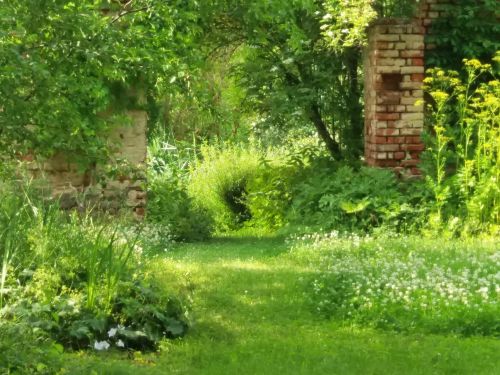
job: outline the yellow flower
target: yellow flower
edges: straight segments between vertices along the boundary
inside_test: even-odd
[[[443,91],[439,90],[432,92],[431,95],[436,101],[436,102],[441,103],[445,101],[449,98],[449,94]]]

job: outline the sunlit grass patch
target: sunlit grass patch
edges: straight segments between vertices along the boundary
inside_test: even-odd
[[[282,238],[252,237],[249,231],[243,237],[225,237],[201,244],[181,244],[161,258],[157,257],[147,262],[147,269],[167,291],[174,290],[182,297],[189,300],[190,330],[183,339],[162,341],[158,354],[132,354],[130,358],[116,353],[86,353],[66,355],[68,369],[74,374],[87,374],[93,371],[98,374],[155,374],[218,375],[222,374],[263,375],[285,374],[289,375],[372,374],[493,374],[500,365],[497,353],[500,349],[500,342],[494,337],[465,337],[416,333],[404,333],[375,329],[339,319],[325,319],[312,310],[308,296],[312,280],[317,273],[321,260],[328,255],[328,247],[322,248],[325,242],[300,241],[298,246],[289,251],[295,239],[285,242]],[[391,242],[379,239],[380,243]]]

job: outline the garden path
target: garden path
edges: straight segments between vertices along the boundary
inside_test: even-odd
[[[109,354],[77,359],[83,372],[90,369],[97,374],[115,374],[258,375],[407,374],[500,374],[495,361],[484,358],[496,358],[500,344],[493,338],[461,338],[436,335],[409,335],[358,328],[340,326],[337,322],[325,320],[316,314],[305,294],[315,271],[306,255],[291,251],[283,238],[238,235],[196,244],[180,244],[173,250],[151,262],[151,268],[160,278],[166,289],[177,295],[180,290],[191,299],[192,327],[185,338],[164,343],[159,354],[135,356],[135,362],[118,357],[110,360]]]
[[[494,355],[499,343],[487,338],[464,339],[430,335],[406,335],[361,329],[341,327],[335,322],[324,320],[315,313],[305,294],[314,272],[307,258],[291,251],[283,238],[240,236],[217,239],[204,244],[182,245],[166,257],[167,268],[183,280],[184,288],[192,291],[194,327],[182,341],[169,343],[165,354],[161,355],[158,367],[175,369],[175,373],[190,374],[375,374],[492,374],[496,371],[493,363],[481,363],[478,359]]]

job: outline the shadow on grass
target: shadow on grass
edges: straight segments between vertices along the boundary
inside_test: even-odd
[[[165,342],[162,352],[144,357],[145,361],[104,363],[104,359],[97,358],[81,372],[70,373],[127,374],[156,374],[217,375],[225,374],[260,375],[400,374],[426,375],[431,374],[497,374],[500,367],[498,354],[500,343],[494,338],[462,338],[434,335],[406,335],[360,328],[341,328],[339,322],[325,320],[316,314],[309,302],[308,296],[315,271],[308,263],[299,264],[288,256],[281,256],[290,249],[282,237],[241,235],[232,237],[220,237],[201,244],[182,244],[166,256],[170,261],[157,263],[160,267],[166,264],[172,269],[160,269],[164,274],[171,274],[190,286],[193,303],[191,311],[195,321],[192,328],[183,339]],[[168,286],[172,280],[164,279]],[[147,364],[150,358],[153,364]]]
[[[188,258],[192,258],[198,261],[232,259],[239,259],[241,260],[276,257],[289,251],[289,244],[285,243],[285,236],[262,236],[242,235],[240,236],[223,236],[215,237],[204,242],[196,243],[182,243],[175,246],[167,256],[179,259]]]

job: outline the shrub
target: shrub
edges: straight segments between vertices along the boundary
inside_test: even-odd
[[[207,211],[201,207],[189,196],[187,192],[171,174],[163,173],[150,178],[148,182],[148,205],[147,220],[148,222],[161,225],[164,229],[163,234],[166,240],[185,241],[196,241],[208,238],[211,234],[213,225],[212,220]]]
[[[338,164],[332,161],[317,145],[302,139],[300,148],[292,146],[261,151],[251,146],[233,146],[222,149],[207,146],[203,150],[203,158],[192,172],[189,188],[190,195],[213,215],[219,229],[225,230],[238,228],[244,224],[273,230],[281,228],[288,224],[326,229],[335,229],[350,231],[370,231],[377,227],[390,227],[399,231],[408,231],[420,226],[428,212],[428,208],[422,203],[428,196],[420,183],[406,184],[397,180],[395,174],[387,170]]]
[[[303,179],[306,175],[305,171],[314,161],[325,157],[325,152],[315,137],[301,135],[297,138],[289,139],[279,148],[267,148],[266,157],[262,160],[256,173],[247,185],[247,204],[252,216],[251,224],[257,226],[269,229],[278,229],[288,224],[290,208],[298,190],[297,185],[301,184]]]
[[[195,202],[211,213],[219,230],[225,230],[238,228],[245,222],[251,219],[251,214],[247,202],[247,183],[256,176],[260,164],[260,160],[264,158],[264,154],[256,148],[251,146],[246,147],[234,145],[220,148],[213,146],[203,146],[201,152],[202,156],[200,161],[195,166],[191,174],[188,189]]]
[[[0,213],[0,253],[2,261],[1,309],[0,319],[26,324],[36,329],[40,337],[49,337],[69,348],[107,348],[112,337],[116,347],[154,349],[162,337],[176,337],[183,334],[187,327],[181,306],[171,296],[163,295],[140,269],[142,248],[138,245],[138,233],[124,231],[119,224],[107,224],[108,220],[99,220],[88,215],[68,214],[59,211],[57,205],[37,199],[19,184],[11,183],[16,187],[4,191]],[[140,309],[130,296],[134,295],[136,300],[142,292]]]
[[[194,158],[189,148],[183,147],[178,148],[167,144],[156,139],[152,143],[149,149],[148,186],[148,200],[147,221],[162,229],[160,234],[164,239],[153,247],[164,248],[169,241],[196,241],[208,238],[212,232],[213,222],[207,211],[193,200],[187,193],[187,183],[190,163]],[[151,244],[151,240],[145,239]]]
[[[304,170],[298,184],[293,187],[293,199],[290,217],[292,222],[310,225],[326,229],[332,229],[352,231],[364,231],[384,225],[397,227],[402,230],[413,225],[416,219],[421,215],[413,205],[421,199],[419,190],[415,189],[415,194],[406,195],[402,193],[400,185],[392,171],[363,167],[357,170],[350,166],[344,165],[338,166],[327,160],[319,160]]]
[[[479,58],[484,61],[491,61],[493,52],[500,49],[500,27],[498,23],[498,3],[494,0],[461,0],[457,2],[443,2],[440,6],[440,17],[434,20],[427,34],[427,43],[436,46],[426,52],[426,64],[435,67],[459,69],[464,58]]]
[[[473,241],[468,243],[461,241],[449,241],[442,243],[410,237],[375,238],[354,236],[342,238],[335,234],[299,241],[298,248],[310,248],[321,257],[317,266],[319,271],[311,285],[310,291],[316,310],[322,315],[341,320],[347,323],[406,332],[447,333],[466,335],[498,335],[500,331],[500,307],[498,303],[500,254],[497,241]]]
[[[261,163],[254,176],[247,184],[247,190],[248,190],[246,203],[251,214],[252,219],[250,224],[261,228],[276,229],[283,227],[287,222],[287,215],[292,199],[291,190],[299,168],[289,164],[275,160],[271,161],[266,160]]]
[[[63,366],[61,355],[63,350],[62,346],[39,334],[34,332],[37,330],[24,324],[7,322],[0,321],[0,362],[0,373],[5,374],[50,374],[66,373],[62,371]]]
[[[33,278],[16,291],[8,306],[4,309],[3,318],[14,320],[20,319],[24,324],[28,324],[44,335],[52,338],[67,348],[78,349],[94,348],[100,350],[112,347],[116,348],[148,350],[155,349],[162,339],[182,336],[187,330],[182,307],[178,301],[161,293],[144,274],[139,273],[127,280],[119,281],[117,285],[118,289],[111,299],[108,307],[98,304],[91,309],[88,305],[88,295],[81,288],[68,286],[59,274],[51,275],[44,269],[39,269],[34,274]],[[54,295],[49,300],[49,295]],[[37,292],[43,290],[42,294]]]

